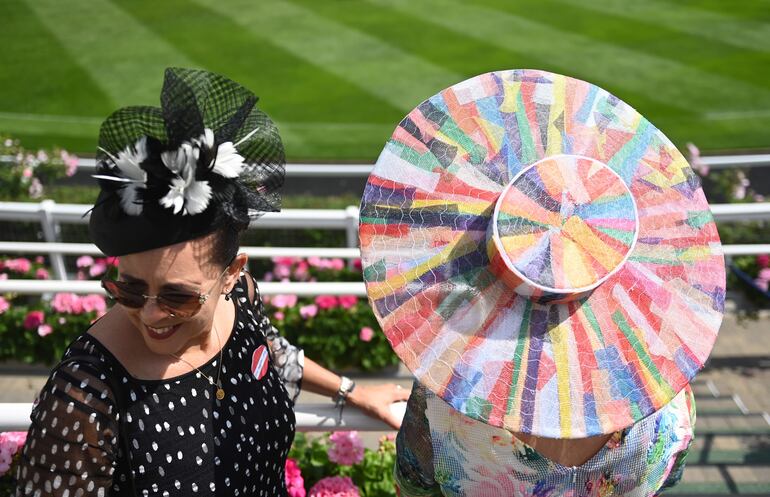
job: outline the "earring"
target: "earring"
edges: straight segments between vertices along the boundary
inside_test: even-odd
[[[229,292],[227,293],[225,293],[225,299],[226,301],[230,301],[231,297],[231,293]]]

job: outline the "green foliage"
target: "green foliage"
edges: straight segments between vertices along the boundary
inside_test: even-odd
[[[39,199],[43,197],[45,186],[53,183],[58,179],[74,174],[77,164],[77,157],[73,156],[61,149],[54,149],[53,151],[41,150],[34,152],[24,149],[18,141],[6,136],[0,135],[0,156],[11,158],[11,162],[0,163],[0,199],[8,201],[22,201]]]

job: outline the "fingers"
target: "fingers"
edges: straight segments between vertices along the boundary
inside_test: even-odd
[[[405,401],[409,399],[411,392],[407,389],[402,388],[400,385],[396,385],[395,393],[394,397],[395,401]]]
[[[399,430],[401,425],[401,421],[392,413],[389,410],[379,413],[381,421],[383,421],[395,430]]]

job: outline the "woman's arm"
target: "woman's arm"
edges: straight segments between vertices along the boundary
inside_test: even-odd
[[[274,358],[277,370],[292,398],[296,401],[301,387],[308,391],[333,398],[340,388],[342,380],[340,376],[330,371],[311,359],[305,358],[302,350],[288,342],[269,321],[264,309],[264,305],[260,297],[256,281],[250,273],[246,272],[249,296],[258,315],[256,319],[261,320]],[[406,400],[409,396],[408,392],[396,384],[383,384],[374,386],[357,385],[347,398],[347,402],[357,407],[370,416],[383,421],[395,429],[399,429],[400,421],[391,412],[390,405],[395,402]]]
[[[392,384],[381,384],[373,386],[357,385],[346,399],[348,403],[360,409],[368,415],[372,417],[383,421],[395,429],[399,429],[401,421],[393,415],[390,409],[391,403],[408,400],[409,392],[398,385]],[[305,363],[303,386],[308,391],[331,397],[336,395],[341,385],[342,378],[308,358]]]
[[[116,401],[104,378],[92,363],[69,363],[54,371],[39,395],[31,415],[31,424],[25,444],[22,450],[16,476],[18,483],[15,496],[43,495],[58,497],[81,495],[86,496],[109,495],[113,482],[114,463],[117,457],[118,441],[118,427],[115,418]]]

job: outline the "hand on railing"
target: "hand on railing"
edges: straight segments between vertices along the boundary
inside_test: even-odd
[[[366,414],[373,418],[381,420],[396,430],[400,428],[402,416],[398,416],[393,407],[394,403],[399,403],[405,401],[409,398],[410,392],[399,385],[393,384],[383,384],[374,386],[361,385],[357,386],[349,396],[347,400],[350,404],[358,408]]]

